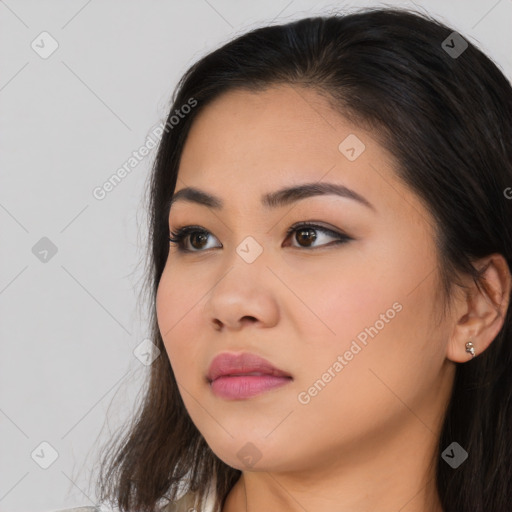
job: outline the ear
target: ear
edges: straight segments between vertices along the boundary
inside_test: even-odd
[[[471,354],[466,351],[466,343],[471,340],[475,351],[475,357],[484,352],[496,337],[502,328],[510,301],[511,285],[511,274],[505,258],[500,254],[492,254],[474,263],[477,269],[481,272],[480,287],[476,285],[472,278],[467,278],[467,286],[455,301],[454,308],[455,322],[447,349],[447,358],[455,362],[466,362],[472,358]]]

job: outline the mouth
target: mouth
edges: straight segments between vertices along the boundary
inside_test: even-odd
[[[286,372],[275,367],[268,361],[254,354],[247,353],[237,354],[223,353],[216,357],[210,366],[207,378],[213,393],[222,398],[230,400],[245,399],[255,396],[280,387],[292,381],[292,376]]]
[[[263,393],[282,386],[293,380],[291,377],[280,377],[262,374],[257,375],[251,374],[243,375],[228,375],[219,377],[211,382],[210,386],[213,393],[220,397],[233,400],[240,399],[246,399]]]

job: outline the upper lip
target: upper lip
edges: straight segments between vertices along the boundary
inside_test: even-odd
[[[288,373],[275,367],[268,361],[261,357],[251,353],[234,354],[230,353],[221,353],[213,359],[208,370],[207,379],[211,382],[222,376],[233,375],[244,375],[255,372],[263,374],[284,377],[292,377]]]

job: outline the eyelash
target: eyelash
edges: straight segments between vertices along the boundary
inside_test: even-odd
[[[195,233],[210,234],[207,230],[198,226],[191,225],[182,227],[170,232],[169,242],[176,245],[179,252],[184,252],[192,253],[205,252],[205,250],[192,250],[185,248],[185,239],[191,234]],[[339,233],[322,226],[305,222],[301,222],[290,227],[286,234],[286,239],[295,232],[305,228],[311,228],[337,238],[334,245],[346,243],[354,239],[343,233]],[[324,244],[320,246],[309,248],[306,247],[294,246],[294,248],[300,248],[312,250],[329,245],[330,244]]]

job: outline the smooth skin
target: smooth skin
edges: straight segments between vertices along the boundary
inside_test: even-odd
[[[181,159],[176,190],[195,186],[223,200],[222,210],[181,200],[171,206],[169,229],[195,224],[208,231],[207,236],[189,235],[183,243],[191,252],[181,252],[171,243],[168,260],[159,284],[156,307],[160,331],[188,413],[216,456],[243,473],[228,496],[222,512],[262,512],[270,510],[342,512],[442,512],[434,481],[436,446],[458,363],[470,360],[464,344],[471,338],[478,356],[490,345],[502,326],[510,292],[510,273],[503,257],[495,254],[476,264],[486,267],[488,294],[479,291],[467,277],[467,290],[458,290],[444,313],[432,219],[422,202],[395,174],[396,163],[372,134],[353,125],[331,107],[325,97],[310,89],[281,85],[257,93],[240,90],[227,92],[204,109],[193,123]],[[213,357],[222,352],[251,352],[265,358],[294,378],[284,386],[245,400],[225,400],[213,394],[205,377]],[[349,187],[371,203],[372,208],[345,196],[317,195],[272,210],[261,206],[260,198],[263,194],[307,182],[331,182]],[[402,307],[353,358],[305,404],[298,401],[350,347],[359,334],[377,322],[397,302]],[[290,225],[305,220],[347,235],[353,239],[335,245],[336,236],[317,230],[285,235]],[[356,135],[366,149],[351,162],[338,147],[349,134]],[[250,264],[236,249],[250,235],[264,251]],[[259,460],[249,465],[240,452]]]

